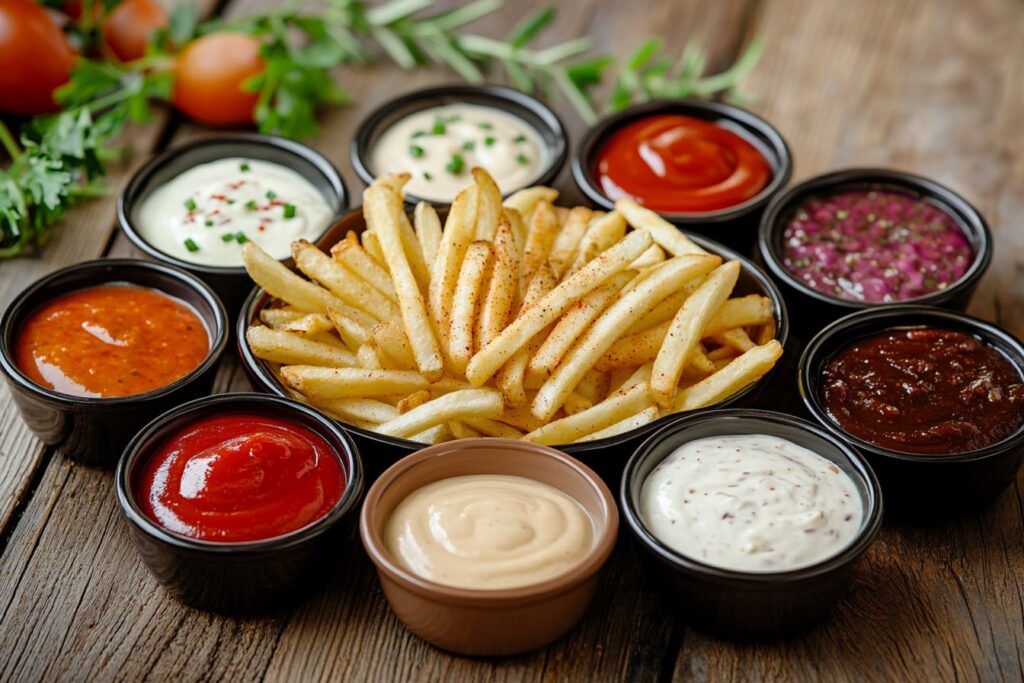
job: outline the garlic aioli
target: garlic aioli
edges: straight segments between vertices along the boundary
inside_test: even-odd
[[[809,566],[837,554],[850,543],[860,529],[864,505],[852,479],[831,461],[786,439],[765,435],[737,435],[702,438],[682,445],[653,470],[643,484],[640,499],[641,519],[652,534],[667,546],[685,556],[716,567],[751,572],[781,572]]]
[[[334,213],[319,191],[296,171],[275,163],[241,158],[226,158],[193,167],[154,190],[139,207],[134,218],[138,232],[152,246],[172,256],[192,263],[219,266],[242,266],[242,245],[248,241],[255,242],[272,256],[281,260],[289,256],[291,242],[300,239],[314,240],[324,231]]]
[[[387,522],[384,536],[387,547],[403,566],[417,575],[440,584],[467,589],[500,589],[539,583],[562,574],[578,564],[593,548],[595,537],[592,519],[576,500],[554,487],[528,478],[504,475],[466,475],[439,480],[414,491],[399,504]]]
[[[493,107],[467,104],[454,104],[423,109],[400,120],[382,134],[371,151],[371,167],[376,175],[407,172],[412,176],[404,188],[407,193],[429,201],[448,203],[470,182],[470,169],[481,166],[493,177],[504,194],[527,186],[536,179],[547,163],[547,153],[539,132],[524,120]]]

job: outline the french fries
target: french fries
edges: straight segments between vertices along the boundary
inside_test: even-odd
[[[617,437],[672,413],[709,407],[742,390],[770,370],[782,353],[772,301],[759,295],[734,296],[741,265],[710,254],[652,211],[623,199],[608,213],[554,206],[558,192],[541,186],[518,191],[503,202],[496,182],[482,169],[472,169],[473,183],[458,194],[443,224],[432,206],[421,202],[410,215],[402,203],[405,174],[381,177],[364,192],[365,232],[350,233],[327,252],[302,240],[292,245],[295,273],[251,243],[242,250],[247,271],[278,302],[262,311],[244,336],[251,352],[269,364],[290,394],[346,423],[394,437],[425,443],[480,436],[515,438],[555,445]]]

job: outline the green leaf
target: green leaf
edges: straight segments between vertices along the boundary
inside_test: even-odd
[[[551,23],[556,18],[556,8],[547,6],[536,11],[522,20],[512,29],[507,38],[507,42],[514,48],[521,48],[527,45],[540,31]]]
[[[626,64],[627,68],[634,70],[640,70],[655,54],[661,50],[663,44],[661,40],[657,38],[651,38],[640,45],[628,59]]]
[[[382,6],[374,8],[366,12],[366,19],[371,25],[380,27],[393,23],[433,4],[433,0],[394,0]]]

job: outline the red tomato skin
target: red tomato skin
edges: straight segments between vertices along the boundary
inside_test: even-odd
[[[190,43],[175,59],[173,103],[179,110],[195,121],[213,126],[252,125],[254,109],[258,100],[258,93],[243,92],[242,85],[246,80],[265,71],[265,62],[259,53],[261,45],[258,39],[245,35],[230,33],[212,33]]]
[[[144,57],[147,43],[153,32],[168,25],[168,16],[162,5],[154,0],[123,0],[104,19],[102,32],[104,52],[123,62],[132,61]]]
[[[30,0],[1,0],[0,5],[0,90],[0,112],[23,115],[31,115],[56,111],[60,108],[53,98],[53,90],[67,82],[76,56],[65,36],[43,7]]]

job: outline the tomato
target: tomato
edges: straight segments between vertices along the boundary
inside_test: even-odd
[[[248,79],[263,72],[266,64],[259,53],[261,42],[254,37],[231,33],[212,33],[190,43],[176,58],[174,70],[173,104],[181,111],[194,120],[216,126],[251,124],[258,94],[243,91],[241,86]]]
[[[58,110],[52,95],[54,89],[67,81],[75,60],[75,54],[63,33],[54,23],[45,9],[31,0],[1,0],[0,5],[0,96],[0,111],[17,114],[36,114]]]
[[[144,57],[147,43],[153,32],[168,25],[168,16],[163,7],[155,0],[123,0],[104,19],[102,28],[103,46],[105,53],[113,54],[120,61],[130,61]]]

